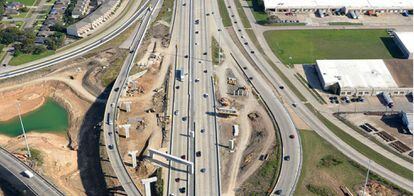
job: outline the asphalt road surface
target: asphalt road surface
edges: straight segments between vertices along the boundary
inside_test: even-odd
[[[0,147],[0,165],[5,168],[28,187],[34,194],[39,195],[64,195],[58,188],[49,182],[21,161],[8,152],[4,149]],[[29,170],[34,175],[31,179],[22,174],[25,170]]]
[[[122,91],[126,90],[125,84],[131,69],[134,64],[138,49],[144,37],[151,20],[154,9],[146,9],[144,17],[136,34],[133,42],[130,48],[130,53],[127,57],[114,84],[106,105],[103,127],[105,143],[109,160],[114,171],[121,185],[125,191],[129,195],[142,195],[139,191],[131,177],[126,169],[118,149],[117,142],[117,137],[118,137],[116,120],[117,116],[118,109],[119,99],[121,95]],[[155,0],[151,1],[151,3],[155,9],[158,4],[159,0]]]
[[[146,0],[140,9],[134,13],[131,17],[126,20],[120,20],[124,23],[116,23],[120,26],[112,26],[108,28],[112,31],[107,31],[103,34],[99,34],[98,36],[90,38],[84,42],[78,44],[74,47],[68,49],[55,55],[48,57],[35,61],[19,66],[15,66],[5,71],[0,69],[0,80],[2,79],[11,78],[42,69],[56,64],[82,55],[102,45],[111,40],[119,35],[127,29],[133,24],[141,18],[145,12],[146,8],[150,1],[151,0]]]

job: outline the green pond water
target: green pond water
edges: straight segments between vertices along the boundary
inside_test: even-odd
[[[37,132],[62,133],[64,133],[68,127],[68,114],[66,110],[56,102],[50,99],[49,98],[42,106],[36,110],[26,114],[22,115],[22,119],[26,132],[34,131]],[[8,121],[0,121],[0,133],[5,135],[14,137],[22,134],[22,130],[18,116]],[[17,107],[15,111],[9,111],[17,114]]]

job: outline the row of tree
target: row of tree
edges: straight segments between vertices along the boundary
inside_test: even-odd
[[[35,43],[36,36],[33,29],[27,29],[21,30],[15,27],[10,27],[5,29],[0,30],[0,43],[6,45],[13,44],[15,51],[14,55],[18,55],[22,53],[25,54],[39,54],[47,50],[55,50],[63,45],[65,38],[65,34],[60,32],[56,32],[52,35],[44,39],[44,45],[38,44]]]

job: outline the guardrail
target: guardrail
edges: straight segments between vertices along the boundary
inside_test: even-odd
[[[88,52],[106,43],[117,36],[123,32],[128,28],[137,20],[142,17],[143,13],[147,8],[148,3],[149,4],[150,0],[146,0],[141,9],[140,9],[120,27],[116,29],[116,30],[105,36],[99,40],[92,43],[87,47],[82,48],[78,50],[70,52],[45,62],[40,63],[36,65],[24,67],[11,71],[0,74],[0,80],[14,77],[35,71],[52,66],[53,65],[75,57],[79,56]]]
[[[64,195],[64,193],[59,190],[54,184],[50,182],[41,175],[39,174],[30,167],[24,163],[24,162],[19,159],[2,147],[0,147],[0,151],[1,151],[6,154],[18,163],[27,170],[29,170],[34,174],[43,180],[49,187],[47,188],[51,189],[53,188],[57,194],[55,195]],[[11,171],[6,167],[3,167],[6,169],[15,176],[24,184],[25,184],[27,188],[31,190],[34,194],[39,195],[44,195],[44,192],[40,193],[38,193],[28,184],[21,180],[20,179],[21,176],[18,176],[21,174],[16,174]],[[48,194],[50,195],[49,191]]]

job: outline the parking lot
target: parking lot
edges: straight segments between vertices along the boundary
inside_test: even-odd
[[[346,25],[351,23],[376,26],[404,26],[411,27],[413,17],[411,16],[406,17],[401,14],[393,13],[385,13],[379,16],[374,16],[362,15],[357,19],[353,19],[345,15],[341,16],[335,15],[329,15],[322,18],[318,17],[315,13],[289,13],[285,14],[281,13],[276,15],[278,19],[285,21],[285,20],[292,21],[297,21],[300,23],[305,23],[308,25],[316,26],[337,25]]]
[[[390,108],[384,105],[384,104],[379,97],[373,96],[364,97],[358,101],[358,97],[354,97],[350,96],[348,102],[344,97],[329,95],[325,95],[328,103],[326,107],[330,109],[331,111],[336,112],[357,112],[380,111],[404,111],[408,113],[413,113],[413,108],[412,104],[407,97],[403,96],[396,97],[392,97],[394,103],[394,107]],[[328,99],[331,97],[338,97],[335,99]]]

